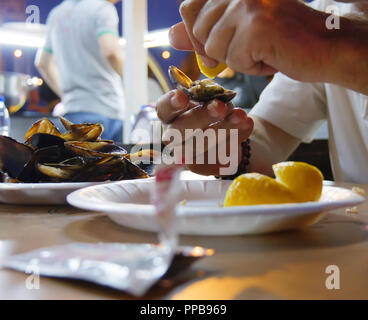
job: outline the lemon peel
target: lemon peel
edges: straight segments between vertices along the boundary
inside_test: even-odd
[[[195,53],[196,55],[197,62],[200,70],[202,74],[211,79],[215,78],[215,77],[228,67],[227,66],[225,63],[218,63],[218,65],[216,67],[212,68],[208,67],[203,63],[202,59],[198,53]]]

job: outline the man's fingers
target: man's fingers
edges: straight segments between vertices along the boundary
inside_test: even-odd
[[[163,135],[163,141],[167,142],[171,140],[172,134],[179,132],[181,136],[181,142],[190,138],[193,134],[195,129],[199,129],[203,130],[212,124],[219,121],[223,120],[226,116],[228,112],[228,107],[222,102],[218,100],[212,100],[209,104],[199,105],[185,112],[176,118],[174,122],[170,123]]]
[[[180,6],[180,13],[186,28],[187,33],[191,41],[196,52],[197,52],[201,55],[205,55],[205,52],[203,46],[195,37],[193,33],[193,27],[199,13],[204,4],[208,1],[206,0],[184,0]]]
[[[242,156],[242,148],[241,143],[249,137],[253,129],[253,120],[247,116],[244,110],[236,108],[230,112],[230,113],[223,121],[216,123],[208,128],[210,130],[214,130],[217,139],[208,139],[202,148],[204,152],[200,152],[197,140],[193,145],[194,147],[190,159],[193,159],[188,166],[191,171],[198,173],[208,175],[222,175],[220,169],[226,169],[226,175],[235,174]]]
[[[228,1],[207,1],[199,13],[193,27],[193,33],[195,37],[200,43],[204,44],[206,43],[211,30],[214,26],[220,19],[224,13],[228,4]]]
[[[237,143],[240,145],[241,142],[246,140],[250,135],[253,129],[254,124],[252,119],[247,117],[246,112],[243,110],[235,107],[223,121],[214,124],[208,127],[210,129],[215,130],[217,138],[215,142],[220,149],[222,145],[225,145],[226,141],[230,139],[230,137],[237,137]],[[214,147],[214,143],[209,142],[207,146],[205,151]]]
[[[156,108],[158,117],[164,124],[168,124],[180,115],[190,108],[190,102],[188,96],[183,92],[179,90],[173,90],[160,97],[156,104]]]
[[[204,63],[206,65],[209,67],[215,67],[219,62],[209,57],[208,57],[204,49],[204,43],[202,43],[197,39],[193,33],[193,28],[198,15],[202,8],[208,0],[185,0],[180,7],[180,13],[186,28],[187,34],[193,46],[194,51],[195,51],[201,56]]]
[[[181,23],[176,24],[170,28],[169,33],[169,39],[170,43],[175,49],[180,50],[194,50],[194,48],[186,30],[185,26],[183,22],[179,22]]]

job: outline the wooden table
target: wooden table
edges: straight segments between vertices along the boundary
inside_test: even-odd
[[[151,290],[144,298],[153,299],[368,299],[368,201],[360,206],[358,214],[349,214],[342,210],[333,211],[317,224],[304,230],[259,236],[209,237],[181,237],[181,245],[197,245],[215,249],[216,255],[199,261],[188,270],[170,282],[163,282]],[[129,242],[133,243],[156,242],[156,234],[137,231],[119,226],[110,221],[104,214],[86,212],[66,206],[54,207],[41,207],[0,205],[0,257],[9,253],[8,244],[12,245],[10,251],[14,254],[42,247],[73,242]],[[27,275],[9,270],[0,270],[0,299],[131,299],[127,294],[89,284],[41,277],[39,290],[27,290],[25,284]],[[328,265],[338,265],[340,272],[340,290],[328,290],[324,284],[329,275],[325,272]],[[368,185],[362,186],[368,194]],[[352,188],[349,183],[341,186]]]

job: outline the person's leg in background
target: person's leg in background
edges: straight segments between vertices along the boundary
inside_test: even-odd
[[[102,115],[94,113],[82,112],[76,112],[74,113],[68,113],[64,115],[64,118],[76,124],[81,123],[99,123],[104,126],[104,130],[101,138],[105,140],[112,140],[117,143],[122,142],[122,138],[123,122],[117,119],[112,119]]]

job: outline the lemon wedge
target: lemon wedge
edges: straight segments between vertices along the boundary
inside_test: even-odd
[[[224,205],[225,207],[234,206],[249,205],[272,204],[276,204],[292,202],[296,202],[296,199],[291,191],[285,186],[274,179],[267,176],[256,173],[248,173],[237,177],[228,189],[225,198]]]
[[[227,66],[225,63],[221,63],[220,61],[216,67],[212,68],[207,67],[203,62],[199,54],[195,52],[196,56],[197,62],[200,70],[202,74],[211,79],[215,78],[215,77],[228,67]]]
[[[323,180],[323,176],[319,169],[309,164],[302,162],[283,162],[274,165],[272,167],[276,177],[276,180],[285,185],[292,191],[299,202],[315,201],[319,200],[322,192]]]
[[[226,192],[224,204],[225,207],[234,206],[250,205],[271,204],[291,203],[313,201],[318,201],[322,192],[323,180],[323,176],[319,169],[306,163],[300,162],[283,162],[273,165],[273,169],[276,177],[276,180],[267,176],[256,173],[243,174],[235,179]]]

